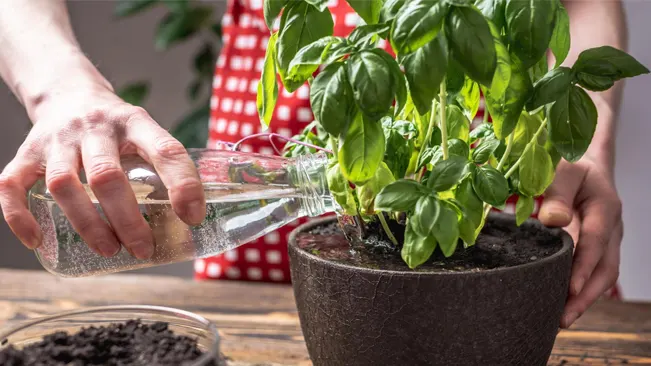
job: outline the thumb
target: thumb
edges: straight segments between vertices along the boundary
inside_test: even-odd
[[[544,195],[544,199],[537,218],[545,225],[552,227],[566,227],[572,222],[574,201],[585,176],[585,170],[579,166],[571,165],[565,161],[561,161],[557,169],[554,181],[546,191]]]

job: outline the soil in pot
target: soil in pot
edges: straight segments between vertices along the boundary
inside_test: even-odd
[[[42,341],[27,346],[20,350],[10,345],[0,351],[0,365],[9,366],[89,366],[102,365],[107,366],[186,365],[199,358],[203,353],[199,348],[195,339],[174,334],[168,327],[167,323],[159,322],[148,325],[136,320],[131,320],[124,323],[117,323],[106,326],[85,328],[76,333],[57,332],[44,336]],[[214,362],[209,366],[217,366],[218,362]]]
[[[547,231],[533,231],[524,227],[516,227],[503,221],[487,221],[475,245],[464,249],[461,240],[454,255],[446,259],[438,248],[427,262],[413,270],[406,265],[400,255],[400,249],[395,247],[378,224],[371,224],[367,229],[367,236],[363,242],[351,244],[345,236],[338,223],[333,222],[323,226],[318,226],[296,237],[299,247],[323,259],[359,267],[386,270],[432,272],[459,271],[478,271],[503,267],[510,267],[537,261],[558,252],[563,244],[559,237]],[[394,222],[389,222],[397,241],[402,242],[404,235],[404,227]]]
[[[379,227],[367,226],[365,240],[348,241],[343,232],[353,233],[348,226],[341,231],[334,220],[322,220],[299,227],[292,235],[289,250],[293,286],[301,325],[311,359],[315,366],[373,366],[377,365],[480,366],[545,366],[552,350],[568,291],[572,260],[572,239],[560,229],[547,228],[535,220],[530,220],[518,228],[512,215],[492,214],[474,246],[465,249],[461,242],[453,256],[447,258],[437,249],[427,262],[412,271],[402,260],[399,248],[394,247]],[[392,231],[402,243],[403,230],[393,221]]]

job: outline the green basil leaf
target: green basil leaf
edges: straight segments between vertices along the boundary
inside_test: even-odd
[[[463,70],[457,61],[452,58],[448,55],[448,67],[446,77],[446,92],[450,95],[459,93],[463,87],[465,79],[465,75]]]
[[[519,191],[525,195],[532,197],[542,195],[547,188],[552,183],[554,176],[554,167],[550,156],[544,148],[535,142],[528,151],[522,156],[522,160],[519,167]]]
[[[389,68],[392,79],[391,85],[395,85],[395,96],[396,100],[395,109],[395,115],[401,114],[406,106],[408,93],[407,80],[396,60],[388,53],[385,50],[376,48],[370,51],[380,56]]]
[[[278,95],[278,85],[276,77],[276,66],[275,62],[276,46],[278,37],[278,33],[276,31],[269,39],[266,52],[260,81],[258,82],[256,103],[261,122],[265,126],[269,126],[273,115]]]
[[[399,120],[394,121],[389,117],[386,118],[391,122],[390,127],[383,123],[383,127],[387,128],[388,127],[393,130],[397,132],[401,135],[406,137],[410,139],[415,137],[418,135],[418,131],[417,127],[413,123],[409,121]]]
[[[473,4],[474,0],[443,0],[451,5],[461,7],[471,7],[475,4]]]
[[[453,7],[446,19],[445,32],[449,44],[451,56],[459,63],[466,75],[478,82],[485,85],[490,86],[497,66],[497,56],[493,37],[492,37],[488,23],[484,17],[477,9],[469,7]]]
[[[464,83],[464,85],[460,92],[455,96],[455,98],[461,107],[464,113],[471,122],[475,117],[478,111],[480,102],[480,88],[478,84],[470,78],[466,77]]]
[[[280,14],[282,10],[289,1],[290,0],[263,0],[263,13],[266,25],[270,31],[273,29],[273,24],[276,19]]]
[[[557,150],[566,161],[570,162],[576,162],[581,158],[591,143],[596,127],[598,114],[595,106],[592,100],[584,90],[577,86],[572,86],[569,92],[559,99],[551,108],[549,114],[549,132],[550,138]]]
[[[560,97],[569,91],[573,76],[571,69],[566,67],[560,67],[550,71],[535,84],[532,96],[527,105],[527,110],[532,111],[542,106],[556,101]]]
[[[476,194],[472,186],[473,178],[469,177],[462,180],[455,190],[455,198],[462,206],[468,218],[473,224],[476,229],[481,223],[483,216],[483,202]],[[468,241],[464,237],[464,240]]]
[[[515,63],[513,63],[509,85],[504,94],[500,97],[495,97],[492,93],[490,89],[483,88],[487,108],[491,115],[495,134],[498,139],[503,139],[509,135],[515,127],[521,112],[532,91],[533,87],[527,74]]]
[[[347,53],[353,51],[354,47],[347,45],[344,38],[328,36],[320,39],[307,45],[300,49],[289,65],[288,72],[286,76],[288,80],[283,83],[288,84],[301,85],[309,78],[310,78],[320,65],[325,62],[334,49],[337,57],[335,59],[342,57]],[[342,48],[346,53],[341,53]]]
[[[493,127],[491,123],[482,123],[471,131],[470,134],[470,141],[473,143],[478,139],[491,136],[495,136],[494,135]]]
[[[546,150],[550,156],[551,157],[554,169],[555,170],[562,157],[555,147],[551,139],[547,139],[544,146]]]
[[[408,81],[409,89],[414,104],[421,115],[425,114],[432,108],[432,101],[437,95],[440,89],[440,85],[444,78],[447,70],[448,57],[446,41],[444,35],[440,35],[414,52],[402,58],[401,62],[405,69],[405,73]]]
[[[379,166],[374,176],[363,185],[356,186],[356,191],[360,206],[362,215],[374,215],[375,213],[374,202],[378,193],[385,187],[395,181],[394,177],[388,166],[383,161]]]
[[[578,58],[572,69],[577,73],[581,73],[603,77],[611,77],[616,81],[623,78],[627,78],[649,73],[648,69],[627,53],[610,46],[603,46],[586,50],[581,53]]]
[[[346,0],[356,13],[368,24],[375,24],[378,22],[383,3],[382,0]]]
[[[448,139],[448,151],[450,155],[454,155],[462,157],[468,159],[470,152],[469,146],[465,141],[458,139]]]
[[[320,11],[323,11],[328,8],[327,7],[328,0],[303,0],[305,1],[316,8]]]
[[[383,159],[385,148],[385,140],[382,128],[380,123],[365,117],[358,113],[357,117],[352,121],[343,139],[338,155],[338,160],[341,166],[342,171],[347,179],[357,185],[363,184],[373,177]]]
[[[448,132],[448,138],[454,138],[459,139],[464,141],[468,141],[469,139],[470,122],[466,116],[463,113],[460,108],[455,105],[448,105],[446,111],[446,124]]]
[[[310,93],[310,100],[315,119],[323,126],[324,130],[334,136],[338,136],[344,132],[346,127],[355,116],[356,108],[352,90],[348,81],[345,65],[341,61],[330,65],[317,75],[311,86]]]
[[[488,19],[500,30],[504,27],[505,23],[504,15],[505,9],[505,5],[504,0],[475,0],[475,6],[481,11],[484,16]]]
[[[549,46],[555,57],[555,67],[559,67],[566,59],[569,52],[571,43],[570,24],[569,15],[560,1],[557,8],[556,21],[551,40],[551,42]]]
[[[424,263],[429,259],[436,248],[437,244],[436,239],[431,236],[422,236],[418,234],[412,229],[412,225],[410,223],[411,219],[408,219],[405,231],[405,237],[404,244],[401,250],[401,257],[410,268],[413,269]]]
[[[429,196],[422,196],[417,202],[414,211],[412,226],[417,233],[423,236],[427,236],[434,233],[434,230],[441,208],[439,201],[435,197]]]
[[[495,139],[483,139],[479,145],[473,150],[472,157],[474,163],[479,164],[483,164],[487,162],[492,154],[495,152],[500,145],[500,141]]]
[[[360,109],[369,117],[374,119],[378,119],[386,114],[391,107],[391,103],[394,98],[396,87],[391,65],[387,63],[384,57],[379,54],[376,50],[370,50],[353,54],[347,61],[347,72],[348,78],[352,87],[354,98]]]
[[[504,204],[509,195],[508,183],[503,174],[491,166],[489,165],[484,165],[473,170],[473,187],[477,195],[482,201],[494,206],[499,206]]]
[[[598,76],[580,72],[576,74],[577,83],[587,89],[593,91],[604,91],[609,89],[613,86],[616,81],[614,77],[608,76]]]
[[[466,158],[455,155],[451,155],[445,160],[437,162],[432,170],[428,183],[428,187],[433,189],[438,192],[447,191],[457,184],[458,184],[461,178],[468,173],[468,159]]]
[[[494,42],[497,58],[497,64],[491,85],[490,90],[493,99],[500,99],[504,97],[504,94],[509,86],[512,72],[511,59],[509,52],[506,46],[502,41],[502,37],[500,32],[492,22],[489,22],[490,31]],[[502,2],[504,0],[493,0]]]
[[[435,164],[442,159],[443,155],[440,146],[429,147],[425,148],[422,154],[420,154],[416,170],[420,170],[428,164]]]
[[[387,151],[385,153],[384,160],[396,179],[404,177],[408,168],[413,149],[414,151],[413,141],[405,139],[405,137],[396,130],[389,131],[385,131]]]
[[[530,70],[530,72],[532,83],[536,83],[538,81],[547,74],[549,70],[548,59],[546,53]]]
[[[506,27],[506,31],[512,51],[522,63],[525,70],[534,65],[546,52],[550,44],[555,24],[557,1],[553,0],[506,0],[505,13]]]
[[[327,180],[330,192],[335,200],[341,207],[345,214],[352,215],[357,215],[357,205],[351,188],[348,182],[343,175],[341,171],[338,163],[327,170]]]
[[[440,207],[440,211],[436,221],[433,233],[445,257],[449,257],[455,252],[459,238],[459,233],[458,218],[456,213],[449,203],[442,201]]]
[[[520,195],[516,203],[516,222],[517,226],[521,225],[528,219],[529,219],[534,210],[534,198]]]
[[[406,0],[386,0],[381,8],[379,22],[382,23],[390,23],[395,17],[400,9],[404,4]]]
[[[299,51],[305,46],[325,37],[332,36],[333,34],[334,25],[330,11],[326,8],[324,11],[320,11],[316,8],[303,1],[298,2],[290,1],[282,13],[277,48],[276,59],[278,70],[286,90],[293,91],[299,88],[304,83],[293,83],[287,76],[291,62]]]
[[[406,55],[417,50],[433,40],[438,34],[441,28],[444,19],[450,7],[448,4],[442,1],[434,2],[430,0],[413,0],[405,3],[395,16],[391,31],[391,43],[394,50],[401,55]]]
[[[513,133],[513,144],[511,147],[510,158],[514,161],[518,159],[522,154],[526,146],[531,140],[534,137],[535,133],[543,122],[539,115],[531,115],[526,112],[522,112],[516,127]],[[546,143],[540,135],[537,142],[540,144]]]
[[[383,188],[377,195],[375,199],[375,208],[378,210],[390,212],[403,212],[413,210],[418,200],[423,196],[428,194],[427,190],[419,183],[413,180],[405,179],[401,179],[390,184]]]
[[[379,38],[377,37],[386,38],[390,30],[390,24],[379,23],[377,24],[359,26],[352,31],[348,38],[349,41],[359,46],[363,46],[373,40]]]

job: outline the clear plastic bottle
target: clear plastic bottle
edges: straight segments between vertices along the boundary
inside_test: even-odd
[[[324,154],[307,155],[294,159],[226,151],[195,149],[188,151],[197,168],[206,192],[207,212],[205,221],[200,226],[189,226],[179,219],[171,207],[166,190],[153,167],[140,158],[133,156],[123,158],[122,166],[129,179],[138,200],[140,211],[150,225],[155,238],[155,252],[149,260],[139,260],[129,254],[124,248],[115,256],[108,258],[93,252],[75,231],[72,226],[50,194],[42,181],[36,184],[29,193],[30,210],[40,224],[44,234],[43,244],[35,251],[42,266],[55,275],[63,277],[78,277],[98,275],[191,260],[220,254],[266,234],[298,218],[307,216],[314,217],[336,210],[336,204],[329,193],[326,176],[328,161]],[[101,214],[101,208],[89,187],[85,185],[90,198]]]

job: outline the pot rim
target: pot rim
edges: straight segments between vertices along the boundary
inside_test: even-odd
[[[544,226],[540,221],[533,219],[528,219],[522,224],[540,230],[546,230],[555,235],[560,236],[562,243],[561,249],[551,255],[536,261],[507,267],[501,267],[476,271],[465,270],[441,272],[428,272],[424,271],[420,272],[407,270],[403,271],[378,269],[355,266],[324,259],[303,250],[296,245],[296,238],[300,234],[315,227],[330,223],[337,220],[336,216],[313,219],[308,222],[298,226],[290,233],[288,247],[292,248],[300,255],[307,257],[309,260],[324,263],[337,268],[353,270],[360,272],[374,274],[389,274],[393,276],[413,277],[430,276],[476,276],[498,274],[511,271],[517,271],[524,268],[529,268],[544,267],[549,263],[554,262],[564,255],[568,251],[573,250],[574,246],[573,240],[567,232],[561,228],[555,228]],[[498,220],[509,220],[514,216],[499,212],[491,212],[487,219]]]
[[[161,306],[147,305],[109,305],[103,306],[87,307],[61,312],[36,318],[22,322],[12,327],[0,331],[0,341],[8,339],[16,333],[40,324],[72,316],[81,315],[103,314],[114,312],[143,312],[151,315],[162,314],[189,319],[203,326],[210,335],[215,337],[210,348],[205,351],[203,355],[187,365],[192,366],[201,366],[206,364],[212,360],[218,361],[220,354],[220,346],[221,338],[217,328],[216,324],[206,318],[195,313],[175,308]]]

